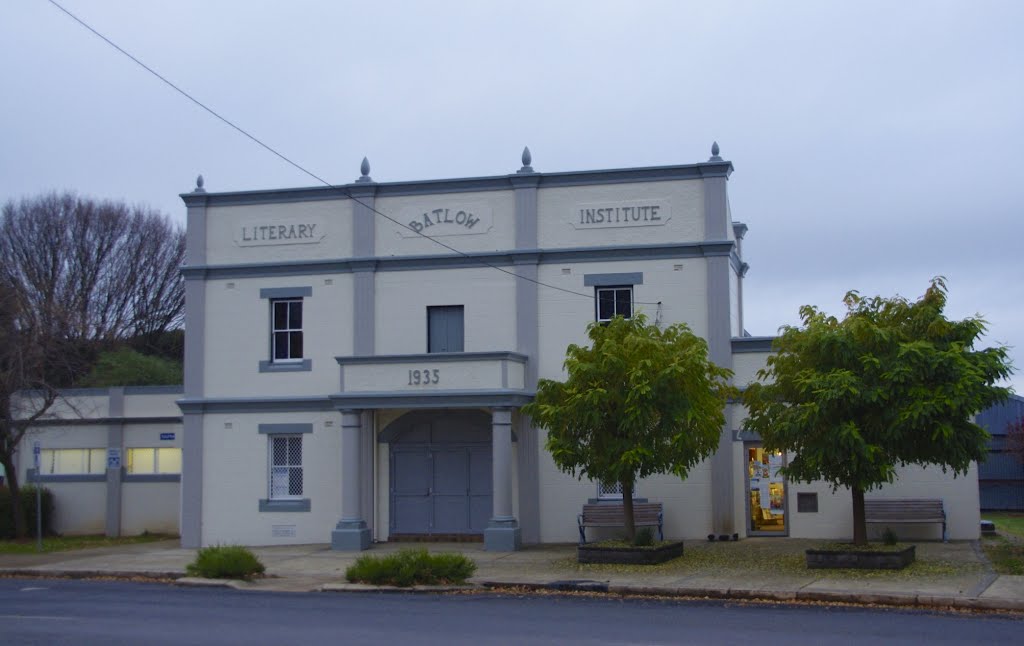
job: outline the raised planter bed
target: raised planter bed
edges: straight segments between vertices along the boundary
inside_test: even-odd
[[[683,541],[677,541],[654,547],[622,547],[604,546],[597,544],[578,545],[578,563],[625,564],[651,565],[661,563],[683,555]]]
[[[891,550],[837,549],[805,550],[807,568],[842,569],[846,568],[859,569],[902,569],[915,560],[915,546],[911,546],[898,550]]]

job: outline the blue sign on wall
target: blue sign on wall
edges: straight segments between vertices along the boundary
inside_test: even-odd
[[[175,433],[171,432],[172,433],[160,433],[160,440],[163,441],[173,441],[175,438]]]

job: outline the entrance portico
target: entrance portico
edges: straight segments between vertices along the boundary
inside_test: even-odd
[[[387,446],[388,493],[377,496],[377,506],[387,500],[388,536],[421,535],[447,538],[456,535],[483,535],[485,549],[492,551],[514,551],[521,545],[521,531],[513,506],[513,410],[531,400],[533,394],[525,391],[526,357],[511,351],[407,355],[339,357],[341,391],[330,398],[341,415],[342,515],[331,535],[333,550],[366,550],[371,542],[371,530],[359,503],[375,479],[366,472],[375,464],[360,457],[368,454],[361,443],[374,437],[379,446]],[[363,415],[363,411],[397,410],[407,411],[382,428],[375,428],[376,415]]]

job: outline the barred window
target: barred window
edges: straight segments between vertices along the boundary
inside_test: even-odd
[[[599,481],[597,486],[598,488],[598,499],[622,499],[622,487],[620,482],[607,482]]]
[[[272,361],[279,362],[297,361],[303,359],[302,299],[272,300]]]
[[[270,454],[269,499],[276,500],[300,498],[303,494],[302,436],[285,435],[272,435],[270,439]]]

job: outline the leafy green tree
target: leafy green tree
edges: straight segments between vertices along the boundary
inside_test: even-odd
[[[154,356],[145,355],[129,348],[124,348],[119,350],[102,353],[89,374],[84,377],[78,385],[85,387],[104,387],[134,385],[172,385],[181,384],[183,377],[181,364],[171,360]]]
[[[540,379],[535,400],[522,408],[539,426],[549,430],[546,446],[559,468],[578,477],[621,484],[625,512],[625,531],[631,542],[635,537],[632,500],[636,479],[669,471],[685,479],[690,469],[715,451],[725,422],[724,407],[733,390],[727,383],[733,373],[707,360],[707,344],[681,323],[663,329],[648,324],[642,314],[630,319],[617,317],[607,324],[592,323],[587,330],[592,346],[569,345],[564,366],[569,376],[565,382]]]
[[[973,422],[973,414],[1007,398],[1010,390],[995,384],[1011,373],[1006,347],[974,350],[974,344],[986,328],[983,318],[946,319],[947,288],[942,277],[933,279],[923,297],[913,303],[903,298],[863,297],[853,290],[843,298],[848,311],[842,321],[811,306],[801,307],[801,327],[785,327],[774,345],[775,353],[743,396],[749,412],[744,428],[759,433],[768,450],[788,451],[791,459],[782,472],[798,481],[825,480],[835,488],[848,487],[852,493],[854,544],[866,544],[864,493],[894,481],[896,467],[909,464],[934,465],[964,475],[973,462],[985,458],[987,433]]]

